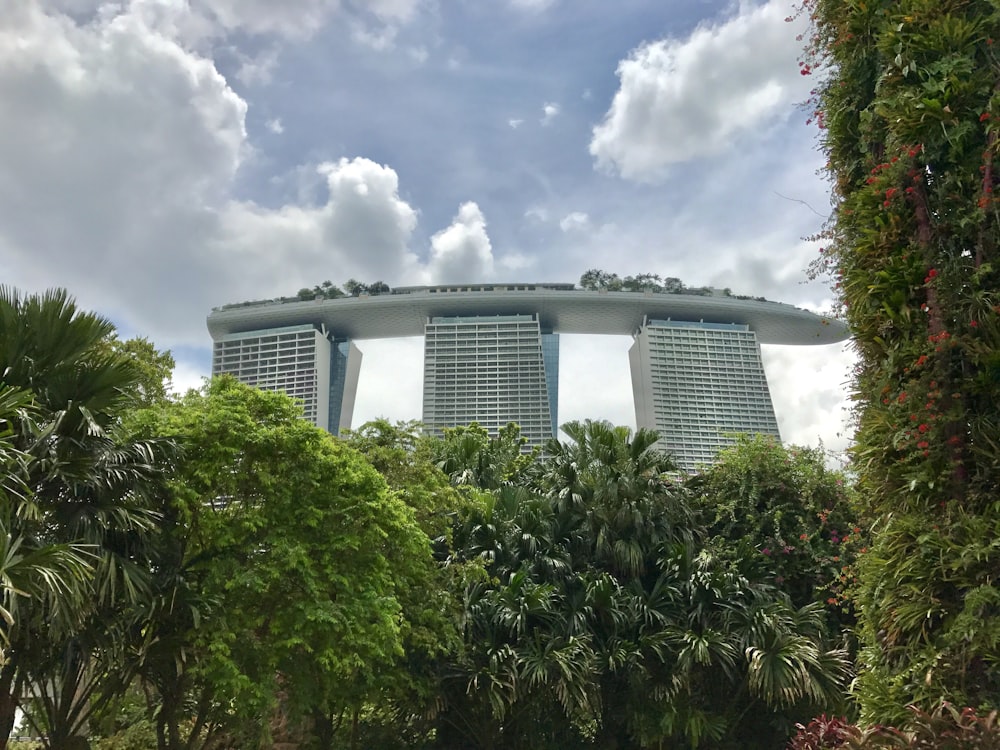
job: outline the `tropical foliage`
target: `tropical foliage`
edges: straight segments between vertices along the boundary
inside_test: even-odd
[[[838,748],[857,750],[921,749],[926,750],[985,750],[1000,747],[1000,727],[995,710],[982,717],[970,708],[960,710],[945,702],[929,713],[913,708],[905,730],[878,725],[863,729],[841,718],[821,716],[813,720],[807,725],[799,725],[798,731],[788,746],[789,750],[834,750]]]
[[[166,395],[170,358],[145,341],[120,342],[108,322],[78,310],[63,292],[28,298],[6,291],[0,309],[4,378],[0,388],[0,520],[7,530],[0,570],[0,718],[10,723],[18,706],[46,748],[87,747],[107,750],[300,747],[469,748],[776,748],[800,729],[794,747],[990,747],[996,732],[994,714],[935,703],[922,712],[899,704],[904,688],[872,651],[894,631],[871,632],[874,602],[924,596],[915,588],[888,592],[883,582],[915,574],[935,592],[944,587],[927,572],[946,564],[951,587],[992,561],[988,517],[947,505],[916,530],[918,503],[899,494],[894,516],[880,515],[878,494],[857,494],[849,475],[829,468],[822,451],[783,447],[768,438],[742,438],[699,475],[681,474],[656,446],[656,434],[587,421],[565,424],[566,439],[529,452],[515,424],[492,436],[476,424],[427,438],[415,424],[371,423],[339,440],[302,421],[294,401],[220,378],[180,398]],[[966,609],[955,619],[924,618],[920,656],[943,627],[962,637],[969,670],[963,684],[943,656],[922,678],[927,697],[944,685],[955,695],[989,697],[991,623],[970,619],[989,610],[989,589],[961,593]],[[878,708],[896,729],[813,716],[856,712],[848,694],[857,602],[863,671],[856,680],[868,717]],[[945,542],[901,552],[884,544],[907,522],[918,545],[956,533],[958,518],[965,524],[966,553],[950,563]]]
[[[834,647],[821,606],[797,606],[748,560],[713,548],[688,482],[655,447],[656,434],[589,422],[565,425],[571,441],[528,452],[515,424],[492,436],[476,425],[451,430],[438,440],[419,435],[416,426],[371,422],[340,442],[300,420],[295,402],[221,378],[178,399],[165,395],[171,360],[144,341],[120,342],[108,322],[82,312],[61,292],[26,299],[10,291],[3,303],[4,382],[0,392],[1,501],[9,533],[2,573],[4,655],[0,675],[8,722],[19,705],[46,747],[86,747],[85,726],[101,748],[253,748],[289,741],[303,747],[644,747],[679,741],[694,747],[771,747],[818,708],[838,706],[848,672],[844,653]]]
[[[717,462],[690,481],[698,506],[703,510],[716,551],[725,559],[748,559],[759,573],[788,594],[796,607],[814,603],[824,604],[832,631],[841,632],[854,623],[851,593],[855,576],[854,564],[858,553],[867,551],[866,535],[855,521],[849,479],[843,472],[830,469],[822,449],[786,448],[770,436],[740,436],[735,445],[722,451]]]
[[[837,701],[847,670],[845,654],[828,646],[822,608],[811,605],[797,610],[773,585],[749,578],[702,547],[704,532],[692,510],[689,493],[667,457],[654,449],[655,434],[590,422],[565,425],[570,444],[551,443],[525,483],[499,487],[455,532],[456,554],[483,560],[491,577],[468,587],[465,655],[448,669],[438,735],[442,747],[555,747],[568,743],[580,747],[639,747],[680,740],[693,747],[773,747],[789,734],[792,715],[808,716],[813,707]]]
[[[820,266],[833,274],[860,358],[854,378],[857,430],[853,459],[867,524],[873,531],[869,552],[860,559],[857,597],[862,645],[858,692],[866,721],[905,722],[911,702],[930,710],[944,699],[958,705],[1000,706],[1000,595],[995,574],[1000,564],[1000,509],[996,487],[1000,486],[1000,267],[997,262],[998,212],[997,132],[1000,127],[1000,65],[994,41],[1000,31],[1000,6],[990,0],[898,0],[886,1],[807,0],[803,9],[814,19],[814,34],[802,74],[824,73],[816,91],[816,112],[837,200]]]
[[[268,717],[284,712],[296,719],[310,718],[318,747],[329,747],[338,718],[355,713],[401,656],[407,622],[400,602],[409,601],[415,581],[427,582],[434,568],[428,539],[417,527],[411,509],[389,490],[384,480],[357,452],[299,418],[298,406],[284,395],[259,391],[223,377],[173,403],[134,416],[134,422],[144,433],[170,436],[186,449],[175,465],[156,543],[160,554],[154,580],[153,616],[141,624],[148,642],[137,657],[136,671],[157,728],[159,747],[168,749],[217,746],[221,742],[247,747],[270,743]]]
[[[0,668],[0,748],[6,745],[17,706],[33,699],[35,724],[45,733],[47,746],[61,746],[86,723],[88,713],[110,696],[116,675],[104,680],[122,645],[110,624],[142,596],[148,584],[146,534],[156,519],[148,504],[169,453],[158,442],[130,440],[120,433],[120,418],[136,394],[140,378],[136,364],[107,345],[114,328],[107,320],[79,310],[62,290],[26,297],[4,287],[0,292],[0,389],[5,395],[2,416],[6,429],[2,450],[5,467],[0,520],[5,526],[3,652]]]

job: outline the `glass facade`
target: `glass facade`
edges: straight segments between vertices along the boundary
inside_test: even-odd
[[[657,430],[660,434],[659,446],[672,454],[682,468],[689,470],[712,463],[719,450],[734,443],[736,433],[763,433],[780,437],[755,332],[746,325],[734,324],[649,320],[636,335],[630,356],[638,426]]]
[[[360,366],[360,353],[350,340],[345,339],[339,340],[331,340],[330,359],[329,413],[328,430],[334,434],[339,434],[340,430],[350,428]]]
[[[320,327],[313,324],[228,334],[214,342],[212,375],[231,374],[241,382],[264,390],[281,391],[301,402],[303,417],[320,427],[337,435],[342,426],[349,426],[360,365],[360,352],[348,341],[332,341]]]
[[[545,371],[545,375],[551,418],[551,429],[553,437],[558,434],[558,393],[559,371],[559,335],[554,333],[541,333],[541,340],[542,352]]]
[[[493,434],[510,422],[518,423],[529,446],[540,445],[554,435],[555,410],[552,406],[557,396],[558,372],[558,339],[552,334],[542,334],[536,315],[499,315],[476,317],[439,317],[428,320],[425,327],[425,345],[423,421],[432,432],[438,433],[445,428],[476,422]]]

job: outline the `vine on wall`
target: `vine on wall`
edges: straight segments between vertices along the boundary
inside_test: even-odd
[[[997,132],[1000,127],[1000,4],[995,0],[806,0],[800,11],[811,15],[813,32],[800,72],[822,78],[814,92],[816,113],[837,203],[817,269],[830,272],[860,357],[853,381],[857,429],[853,459],[873,543],[859,562],[858,604],[862,644],[858,694],[866,721],[900,722],[912,702],[930,709],[944,699],[959,705],[1000,705],[1000,385],[1000,261],[998,257]]]

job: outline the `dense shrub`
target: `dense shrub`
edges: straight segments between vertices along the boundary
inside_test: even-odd
[[[877,725],[863,730],[841,718],[822,716],[815,718],[807,726],[799,725],[799,730],[788,746],[788,750],[833,750],[837,748],[848,748],[852,750],[877,750],[893,748],[904,748],[908,750],[995,750],[1000,747],[1000,726],[997,721],[997,710],[981,716],[972,708],[958,709],[950,704],[944,703],[930,713],[912,707],[911,720],[903,730]]]

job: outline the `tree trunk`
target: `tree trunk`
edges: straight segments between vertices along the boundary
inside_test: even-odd
[[[611,674],[605,674],[600,679],[601,709],[601,718],[599,730],[597,736],[597,747],[603,750],[620,750],[628,747],[628,735],[626,723],[624,719],[626,702],[624,689],[615,675]]]
[[[16,677],[16,668],[9,662],[0,669],[0,750],[7,750],[9,743],[9,737],[13,730],[16,717],[16,711],[19,702],[20,682]]]
[[[317,750],[332,750],[335,731],[333,719],[327,713],[317,710],[313,710],[313,735],[316,742],[316,746]]]

